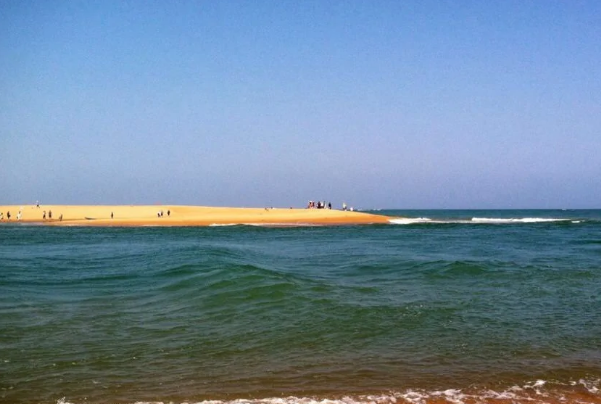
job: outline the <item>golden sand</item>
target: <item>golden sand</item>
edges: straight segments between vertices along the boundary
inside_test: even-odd
[[[8,223],[7,212],[11,214],[10,222],[66,226],[199,226],[245,224],[270,225],[343,225],[389,223],[390,217],[359,212],[324,209],[272,208],[242,208],[158,205],[139,206],[113,205],[100,206],[92,205],[42,205],[38,208],[34,205],[0,206],[0,210],[3,214],[2,223]],[[20,221],[18,217],[19,210],[21,214]],[[163,211],[162,217],[158,216]]]

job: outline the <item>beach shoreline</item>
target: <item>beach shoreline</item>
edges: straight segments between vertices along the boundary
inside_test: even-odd
[[[141,226],[181,226],[250,225],[275,226],[287,226],[320,225],[324,226],[339,225],[388,224],[392,218],[386,216],[360,212],[328,209],[284,208],[252,208],[173,205],[13,205],[0,205],[0,212],[4,215],[0,223],[11,223],[62,226],[134,227]],[[10,220],[7,216],[10,211]]]

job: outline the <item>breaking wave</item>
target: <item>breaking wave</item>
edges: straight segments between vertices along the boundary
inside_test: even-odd
[[[584,220],[576,220],[564,218],[542,218],[536,217],[514,218],[498,218],[478,217],[474,217],[470,219],[433,219],[425,217],[420,217],[418,218],[395,218],[388,220],[392,224],[406,225],[421,224],[524,224],[545,223],[560,222],[577,224],[587,222]]]
[[[511,223],[534,223],[557,222],[570,221],[570,219],[558,218],[539,218],[535,217],[517,218],[483,218],[475,217],[471,219],[471,222],[476,223],[496,223],[500,224]]]
[[[600,379],[590,380],[581,379],[576,381],[565,382],[538,380],[502,389],[491,389],[484,387],[476,387],[465,389],[458,389],[454,388],[430,390],[420,389],[408,389],[404,391],[395,391],[379,394],[353,395],[334,397],[299,397],[293,396],[246,399],[242,398],[226,400],[208,399],[197,401],[184,400],[180,404],[405,404],[435,404],[448,403],[452,404],[501,403],[527,403],[532,404],[555,403],[566,403],[597,404],[601,402]],[[136,401],[131,404],[174,404],[173,401]],[[63,398],[58,400],[56,404],[80,404]]]

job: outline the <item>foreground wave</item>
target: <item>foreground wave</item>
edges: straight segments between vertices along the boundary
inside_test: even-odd
[[[553,381],[538,380],[500,390],[492,388],[446,389],[435,390],[413,389],[382,394],[350,395],[343,395],[336,397],[298,397],[294,396],[257,398],[185,400],[180,404],[403,404],[441,404],[445,403],[454,404],[552,404],[567,403],[596,404],[601,403],[600,380],[581,380],[564,383]],[[177,404],[172,401],[162,401],[136,401],[131,404]],[[58,400],[56,404],[84,404],[63,398]],[[119,401],[119,404],[130,404]],[[109,400],[105,404],[112,404]]]

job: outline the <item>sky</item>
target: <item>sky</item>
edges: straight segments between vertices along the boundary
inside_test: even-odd
[[[308,200],[325,200],[340,208],[343,202],[360,209],[442,209],[601,208],[601,1],[571,0],[438,1],[424,0],[338,0],[58,1],[0,0],[0,204],[168,204],[247,207],[305,207]]]

